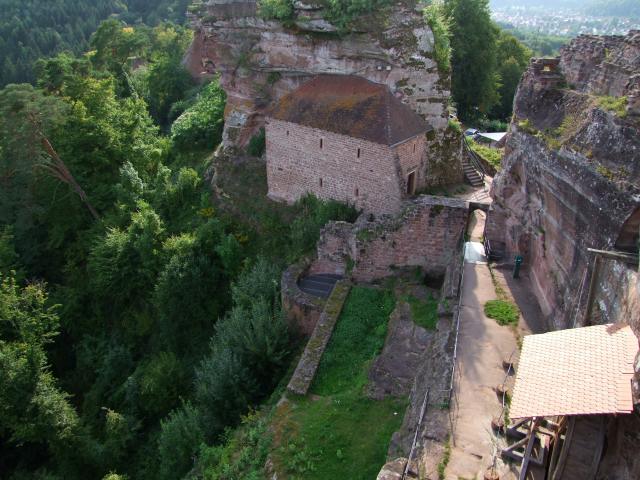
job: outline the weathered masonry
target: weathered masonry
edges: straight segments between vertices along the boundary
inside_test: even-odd
[[[423,119],[393,95],[387,86],[354,76],[320,75],[284,97],[270,113],[266,123],[266,140],[267,174],[270,198],[292,203],[309,192],[322,199],[333,199],[350,203],[365,211],[379,214],[399,212],[403,201],[425,185],[426,143],[425,134],[430,128]]]

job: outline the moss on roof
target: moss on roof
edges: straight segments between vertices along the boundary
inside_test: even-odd
[[[273,118],[387,145],[392,145],[421,134],[431,129],[425,121],[410,108],[393,95],[386,85],[375,83],[361,77],[337,75],[319,75],[282,98],[269,114]]]

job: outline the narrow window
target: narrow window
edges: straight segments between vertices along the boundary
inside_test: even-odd
[[[359,189],[357,188],[355,188],[355,197],[358,197],[359,195]]]
[[[416,145],[414,142],[413,147],[413,151],[415,154],[416,150]]]
[[[320,149],[324,148],[323,147],[323,138],[321,138],[320,141]]]
[[[407,194],[412,196],[415,192],[415,171],[408,173],[407,182]]]
[[[319,180],[319,185],[322,189],[323,185],[323,180],[321,177]]]
[[[288,129],[286,132],[287,137],[288,135],[289,137],[289,133],[290,133]]]
[[[359,148],[357,148],[357,158],[360,158],[361,153],[361,149]]]

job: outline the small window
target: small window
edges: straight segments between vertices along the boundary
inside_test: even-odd
[[[360,158],[361,153],[361,149],[359,148],[357,148],[357,158]]]
[[[324,148],[323,147],[323,138],[320,138],[320,149]]]
[[[359,189],[357,188],[355,188],[355,197],[358,197],[359,195]]]
[[[416,143],[414,143],[413,146],[413,151],[415,154],[416,150]]]
[[[289,136],[290,133],[288,129],[286,132],[287,137],[288,136]]]
[[[322,189],[323,185],[323,180],[321,177],[319,180],[319,185]]]

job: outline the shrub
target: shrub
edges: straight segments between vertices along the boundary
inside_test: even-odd
[[[423,12],[425,20],[432,31],[434,36],[434,58],[441,73],[449,73],[451,65],[451,50],[449,36],[449,23],[443,11],[442,3],[434,3],[426,7]]]
[[[247,149],[247,153],[252,156],[257,157],[261,157],[265,150],[266,144],[265,129],[261,128],[259,132],[250,139]]]
[[[448,128],[453,131],[459,134],[462,134],[462,127],[459,121],[455,119],[449,119],[448,122]]]
[[[493,300],[485,302],[484,312],[487,317],[494,319],[501,325],[516,325],[519,319],[520,313],[516,305],[508,301],[502,300]]]
[[[478,143],[472,140],[468,140],[469,147],[476,153],[480,156],[490,164],[498,171],[501,169],[501,163],[504,150],[490,147]]]
[[[200,425],[200,416],[198,410],[188,403],[184,403],[179,409],[173,411],[166,419],[161,421],[161,433],[158,441],[159,463],[159,478],[170,480],[183,477],[191,468],[193,464],[193,459],[205,439],[203,430]]]
[[[224,119],[224,111],[226,100],[226,95],[217,80],[212,82],[203,89],[194,105],[182,113],[171,126],[171,138],[175,145],[184,149],[189,149],[206,147],[210,149],[221,142]]]
[[[260,0],[259,5],[259,15],[266,19],[270,19],[287,20],[292,18],[294,13],[293,2],[290,0]]]
[[[627,114],[626,108],[627,104],[627,97],[625,96],[620,97],[606,96],[600,96],[597,100],[598,106],[603,109],[612,112],[619,117],[624,118]]]
[[[290,231],[290,238],[292,245],[290,252],[291,258],[297,258],[301,255],[313,250],[319,237],[321,228],[328,222],[332,220],[353,222],[357,217],[358,213],[355,208],[346,204],[332,200],[325,202],[310,194],[300,199],[295,206],[300,209],[300,213],[292,223]]]

